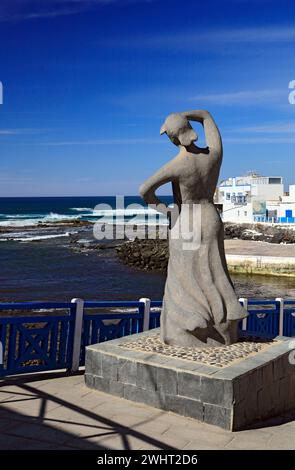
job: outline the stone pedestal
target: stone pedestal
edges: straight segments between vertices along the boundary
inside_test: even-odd
[[[279,337],[272,343],[257,353],[252,353],[246,358],[231,362],[224,367],[220,367],[164,355],[159,353],[128,349],[126,343],[140,341],[154,334],[156,329],[148,332],[86,347],[86,367],[85,380],[88,387],[126,399],[173,412],[233,431],[249,427],[252,423],[278,415],[295,408],[295,367],[289,360],[291,338]]]

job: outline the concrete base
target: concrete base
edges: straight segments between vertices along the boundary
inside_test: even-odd
[[[278,341],[268,348],[245,359],[223,368],[198,363],[164,356],[156,353],[150,353],[124,349],[124,343],[154,333],[152,331],[86,347],[86,367],[85,380],[88,387],[133,401],[142,403],[186,416],[233,431],[243,429],[255,422],[275,416],[295,408],[295,367],[289,360],[291,338],[281,337],[276,338]]]

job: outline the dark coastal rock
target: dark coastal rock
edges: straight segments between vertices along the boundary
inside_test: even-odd
[[[136,239],[133,241],[124,242],[115,247],[119,258],[124,264],[148,271],[153,271],[166,272],[167,268],[169,255],[168,250],[168,241],[159,239],[153,240],[142,240]],[[226,223],[224,227],[224,239],[237,239],[259,241],[278,244],[283,243],[295,243],[295,232],[291,229],[272,226],[267,226],[260,224],[238,224]]]
[[[121,246],[121,243],[115,242],[102,243],[94,242],[91,240],[83,242],[79,241],[79,236],[75,235],[71,235],[70,238],[70,247],[73,251],[78,252],[84,252],[95,251],[108,250],[115,249]]]
[[[238,239],[247,240],[262,241],[270,243],[274,243],[278,244],[283,243],[289,244],[290,243],[295,243],[295,231],[291,229],[287,228],[280,227],[268,225],[256,224],[242,224],[224,223],[224,239]]]
[[[142,240],[136,239],[133,241],[127,242],[117,247],[116,249],[119,259],[126,264],[146,270],[166,272],[169,257],[168,252],[168,244],[167,240]]]

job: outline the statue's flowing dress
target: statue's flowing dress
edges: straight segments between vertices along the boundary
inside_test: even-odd
[[[169,344],[188,345],[192,346],[204,343],[215,344],[221,343],[228,344],[232,342],[233,338],[228,336],[232,324],[237,331],[237,321],[247,316],[247,312],[240,304],[237,298],[229,275],[225,258],[223,224],[216,208],[213,203],[206,199],[196,201],[201,215],[199,224],[195,223],[189,239],[187,233],[180,229],[180,237],[175,234],[175,230],[179,231],[179,225],[183,226],[188,223],[188,217],[191,221],[195,205],[194,200],[186,205],[186,211],[182,209],[176,222],[169,232],[169,253],[170,253],[161,320],[161,334],[162,340]],[[197,239],[197,246],[190,248],[188,242],[193,242]]]

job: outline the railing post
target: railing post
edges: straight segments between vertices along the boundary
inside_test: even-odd
[[[73,352],[72,357],[71,372],[75,372],[78,371],[80,363],[81,346],[82,334],[83,319],[84,309],[84,299],[75,298],[71,300],[71,303],[74,303],[76,306],[75,323],[73,343]]]
[[[0,340],[0,369],[4,362],[4,351],[2,342]]]
[[[144,312],[143,327],[143,331],[147,331],[149,330],[150,316],[151,300],[148,298],[142,298],[138,301],[144,304]]]
[[[248,299],[246,298],[240,298],[239,300],[242,304],[244,308],[248,311]],[[242,330],[245,331],[247,330],[247,321],[248,317],[247,317],[242,320]]]
[[[284,299],[282,298],[276,298],[275,300],[278,304],[279,302],[279,336],[283,336],[284,330]]]

